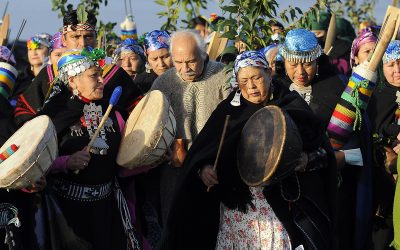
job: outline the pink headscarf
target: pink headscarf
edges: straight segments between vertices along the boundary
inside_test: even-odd
[[[62,43],[62,33],[60,32],[56,32],[58,33],[55,33],[52,37],[50,41],[50,52],[54,50],[55,49],[63,48],[64,47]]]
[[[367,28],[361,31],[361,34],[353,41],[351,49],[350,62],[351,67],[355,66],[355,57],[358,53],[361,46],[362,45],[371,42],[376,42],[378,39],[370,27]]]

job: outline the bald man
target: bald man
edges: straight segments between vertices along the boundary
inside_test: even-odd
[[[169,70],[157,78],[154,83],[151,90],[160,90],[169,100],[174,111],[177,125],[176,142],[172,149],[174,153],[171,157],[171,164],[164,163],[160,167],[160,192],[161,198],[162,220],[164,223],[168,212],[173,189],[183,169],[182,164],[184,159],[185,153],[190,147],[192,143],[203,127],[213,111],[221,101],[225,99],[231,91],[229,81],[230,76],[223,71],[224,65],[213,61],[209,61],[204,41],[197,32],[190,30],[182,30],[176,32],[171,35],[171,39],[170,50],[174,67]]]

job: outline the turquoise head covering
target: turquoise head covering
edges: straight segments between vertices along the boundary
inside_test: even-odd
[[[285,38],[284,42],[280,48],[279,53],[286,60],[293,62],[310,62],[315,60],[320,57],[322,53],[322,49],[319,44],[315,34],[308,30],[302,29],[295,29],[288,32]]]
[[[385,63],[392,61],[399,60],[400,58],[400,41],[398,40],[394,40],[390,42],[386,50],[382,59],[384,64]]]

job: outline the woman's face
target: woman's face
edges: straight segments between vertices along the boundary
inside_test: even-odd
[[[166,48],[162,48],[157,50],[148,52],[148,63],[151,68],[158,76],[162,74],[166,71],[173,66],[172,60],[169,52]]]
[[[50,63],[53,64],[57,64],[59,59],[60,59],[61,55],[68,49],[66,47],[62,47],[64,48],[54,49],[50,54]]]
[[[28,49],[28,58],[30,65],[35,66],[41,66],[44,62],[44,58],[48,56],[48,48],[43,46],[37,49]]]
[[[308,86],[313,79],[317,71],[317,64],[316,60],[310,62],[302,63],[292,62],[285,60],[285,66],[286,72],[288,76],[291,80],[294,83],[299,86]]]
[[[142,64],[142,60],[141,60],[140,56],[135,53],[131,52],[122,52],[116,64],[121,67],[131,76],[133,76],[137,74]]]
[[[258,67],[244,67],[239,70],[237,75],[237,79],[242,96],[247,100],[253,103],[258,104],[264,102],[267,98],[270,90],[271,80],[271,74],[270,69],[265,69]]]
[[[389,84],[390,84],[396,87],[400,87],[400,60],[396,60],[394,61],[390,61],[386,63],[383,64],[383,67],[384,75]]]
[[[361,45],[357,54],[355,57],[355,64],[357,65],[361,64],[368,59],[369,56],[373,51],[375,47],[375,42],[369,42]]]
[[[79,95],[87,99],[92,100],[100,100],[103,96],[103,90],[104,88],[103,79],[101,75],[101,69],[93,65],[92,67],[80,74],[76,76],[68,78],[69,84],[72,90],[77,89],[79,93]]]

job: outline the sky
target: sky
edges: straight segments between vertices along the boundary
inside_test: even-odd
[[[14,40],[18,32],[20,26],[23,19],[26,18],[27,22],[19,40],[25,40],[31,36],[38,33],[45,32],[53,34],[62,26],[62,19],[58,19],[58,13],[51,10],[51,4],[50,0],[9,0],[8,13],[10,13],[10,26],[11,30],[10,37],[10,41]],[[139,34],[156,29],[159,29],[165,20],[159,18],[157,13],[164,10],[162,6],[155,4],[153,0],[131,0],[135,20]],[[118,23],[114,31],[119,35],[119,25],[125,18],[125,13],[124,0],[108,0],[108,4],[105,8],[103,4],[100,9],[100,14],[98,18],[104,22],[116,22]],[[283,9],[289,5],[300,7],[302,10],[306,10],[315,2],[312,0],[276,0],[280,5],[280,9]],[[375,16],[378,22],[381,22],[385,13],[388,4],[392,3],[392,0],[378,0],[375,9]],[[201,11],[203,15],[208,16],[212,13],[222,14],[218,6],[219,0],[208,0],[208,6],[207,10]],[[0,0],[0,15],[2,15],[7,2],[6,0]],[[72,3],[75,6],[81,1],[77,0],[68,0],[68,3]]]

